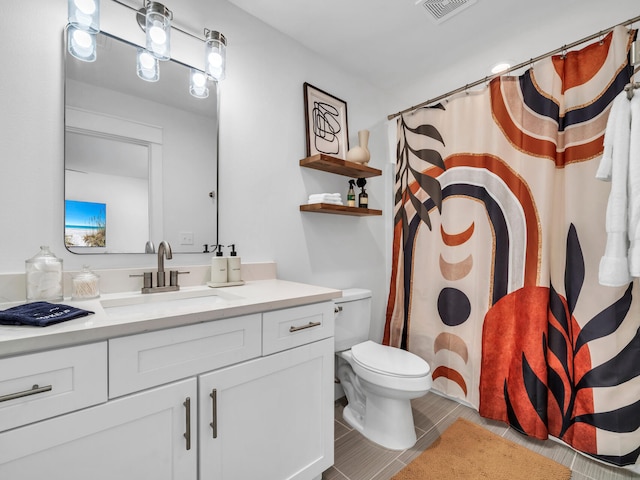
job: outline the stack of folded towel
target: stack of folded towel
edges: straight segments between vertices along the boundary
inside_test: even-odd
[[[343,205],[341,198],[341,193],[321,193],[319,194],[313,194],[309,195],[308,203],[310,204],[321,203],[325,203],[339,205]]]

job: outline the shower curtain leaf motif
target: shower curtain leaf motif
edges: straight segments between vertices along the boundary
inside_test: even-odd
[[[413,167],[411,160],[424,162],[429,166],[435,166],[445,171],[444,162],[440,153],[435,149],[412,147],[408,139],[412,136],[417,144],[431,139],[444,145],[444,140],[434,125],[422,124],[412,128],[405,122],[405,118],[401,116],[400,121],[403,134],[397,145],[397,159],[396,180],[399,184],[396,189],[395,200],[397,211],[395,218],[395,224],[401,223],[405,243],[409,237],[409,223],[405,207],[407,200],[411,203],[419,218],[431,230],[432,226],[428,211],[422,202],[414,192],[412,188],[421,189],[432,199],[440,212],[442,205],[442,190],[439,181],[430,175],[423,174],[420,170]],[[422,169],[425,170],[425,165],[421,163]],[[417,187],[411,188],[414,183]],[[443,109],[442,105],[437,107]]]
[[[631,305],[633,284],[630,284],[621,298],[588,321],[581,330],[573,312],[579,300],[580,288],[576,288],[571,301],[561,296],[551,284],[549,288],[547,331],[537,344],[520,340],[512,347],[516,352],[521,349],[521,382],[529,405],[522,403],[517,375],[511,375],[519,364],[507,356],[502,357],[505,366],[482,364],[483,375],[498,375],[502,372],[509,372],[501,379],[504,395],[504,418],[493,409],[484,411],[491,418],[507,420],[516,429],[524,434],[544,439],[550,434],[601,460],[620,465],[633,465],[638,459],[638,451],[618,456],[597,454],[596,429],[614,432],[633,432],[640,427],[640,401],[610,411],[594,412],[593,389],[615,387],[640,376],[640,364],[637,360],[637,353],[640,349],[640,329],[627,345],[609,360],[592,369],[589,343],[615,333],[627,315]],[[575,225],[571,224],[568,232],[565,277],[565,291],[571,291],[570,283],[580,286],[584,283],[584,269],[574,267],[585,263]],[[490,311],[485,322],[485,343],[491,343],[507,352],[510,346],[509,340],[503,342],[500,327],[502,315]],[[520,290],[510,295],[523,296],[527,294]],[[481,414],[484,401],[481,396]]]

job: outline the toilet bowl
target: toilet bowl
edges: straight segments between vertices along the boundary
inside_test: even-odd
[[[336,317],[336,337],[337,375],[348,401],[343,412],[344,420],[368,439],[386,448],[394,450],[403,450],[411,447],[417,442],[410,400],[425,395],[431,388],[432,380],[429,364],[416,355],[401,349],[378,344],[369,340],[362,340],[364,333],[362,318],[355,318],[351,315],[366,315],[370,308],[370,291],[354,289],[343,291],[343,297],[337,301],[339,312]],[[355,334],[356,330],[363,330],[362,335]],[[345,332],[349,332],[349,339],[345,341]],[[368,328],[370,316],[367,316],[366,324]],[[360,325],[354,331],[353,324]],[[343,348],[350,345],[348,349]]]

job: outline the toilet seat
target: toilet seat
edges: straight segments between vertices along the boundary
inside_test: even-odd
[[[428,363],[416,355],[407,351],[397,348],[383,345],[370,341],[366,341],[351,347],[352,360],[364,369],[381,375],[406,378],[421,378],[429,375],[430,371],[430,367]]]

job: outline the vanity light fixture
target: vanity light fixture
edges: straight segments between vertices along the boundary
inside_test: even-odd
[[[137,53],[137,76],[143,80],[150,82],[155,82],[159,80],[159,64],[158,59],[146,50],[142,48],[138,48]]]
[[[161,3],[152,1],[146,0],[143,8],[138,11],[137,19],[140,26],[146,33],[146,49],[159,60],[166,61],[171,58],[170,51],[171,23],[173,16],[172,12]]]
[[[204,29],[205,39],[205,63],[206,73],[218,81],[225,79],[226,55],[226,39],[223,34],[217,31],[212,31],[208,29]]]
[[[100,30],[99,24],[100,10],[99,0],[68,0],[68,16],[69,28],[67,34],[67,48],[70,54],[82,61],[91,62],[96,61],[96,35]]]
[[[209,95],[209,89],[207,86],[207,76],[201,71],[191,67],[190,76],[190,85],[189,90],[191,95],[197,98],[207,98]]]
[[[68,22],[75,27],[95,34],[100,31],[99,21],[100,13],[100,5],[99,0],[68,0]]]
[[[81,61],[92,62],[96,60],[96,34],[71,25],[68,27],[67,38],[67,48],[70,54]]]

